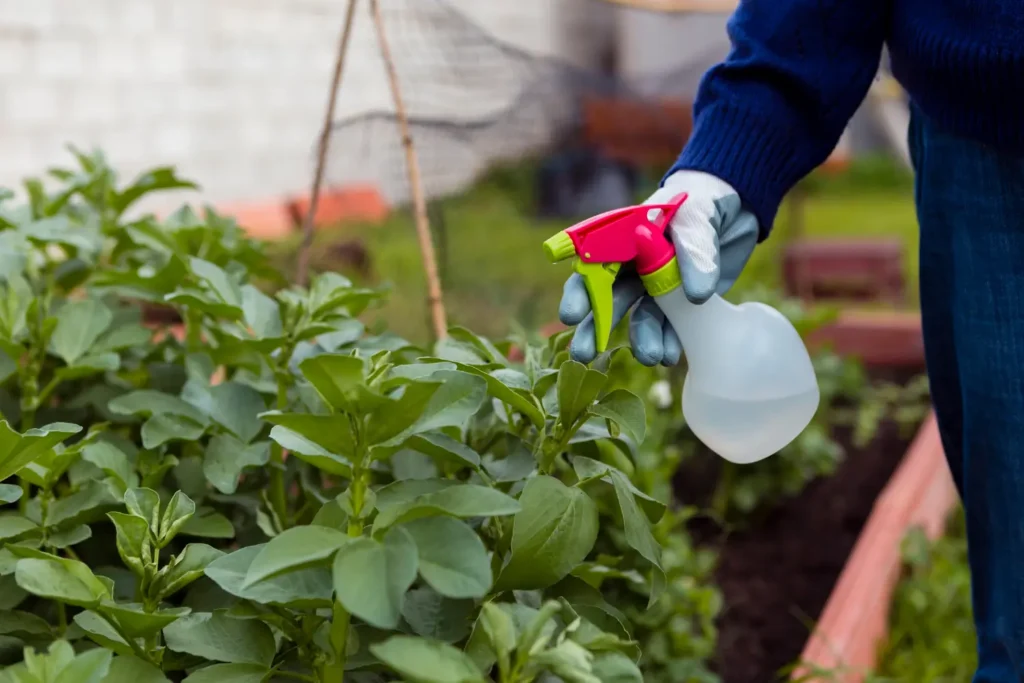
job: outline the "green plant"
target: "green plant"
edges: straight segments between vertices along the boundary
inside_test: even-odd
[[[899,683],[913,681],[933,681],[937,683],[951,683],[970,680],[977,664],[976,643],[971,604],[964,515],[961,508],[952,516],[946,536],[932,543],[920,529],[913,530],[904,541],[905,573],[896,590],[890,614],[890,630],[887,642],[881,648],[877,674],[870,679],[872,683]]]
[[[608,357],[590,368],[568,360],[566,335],[525,346],[522,364],[508,361],[508,349],[458,327],[432,351],[419,349],[391,333],[371,334],[357,318],[381,297],[331,272],[317,276],[309,288],[287,287],[268,294],[253,284],[271,274],[259,245],[245,238],[234,222],[209,210],[201,217],[186,207],[163,222],[151,216],[127,219],[125,209],[145,192],[186,185],[168,169],[153,171],[123,187],[101,156],[77,154],[79,169],[51,174],[62,183],[54,195],[31,180],[29,206],[0,206],[0,342],[4,417],[0,441],[0,473],[17,475],[20,485],[0,488],[8,507],[0,515],[0,581],[4,602],[0,618],[10,681],[55,682],[72,675],[98,681],[232,680],[375,681],[641,681],[635,623],[664,597],[667,580],[661,545],[675,533],[661,523],[666,505],[636,486],[633,463],[647,426],[643,401],[608,379]],[[183,319],[180,328],[155,332],[144,324],[142,302],[170,307]],[[626,585],[631,597],[622,608],[611,602]],[[672,582],[681,581],[684,563],[673,565]]]

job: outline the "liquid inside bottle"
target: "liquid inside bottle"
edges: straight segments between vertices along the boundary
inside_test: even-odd
[[[694,434],[713,451],[731,462],[745,464],[764,459],[785,447],[804,430],[817,411],[820,395],[814,370],[807,349],[792,324],[776,310],[762,304],[751,302],[735,306],[715,295],[704,304],[696,305],[687,300],[680,287],[656,299],[682,340],[688,366],[682,400],[684,417]]]

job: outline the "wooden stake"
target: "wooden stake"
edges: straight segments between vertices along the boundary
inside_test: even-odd
[[[415,224],[424,267],[428,290],[428,297],[435,338],[439,340],[447,337],[447,321],[434,246],[431,238],[427,208],[416,151],[412,139],[408,120],[394,63],[385,33],[378,0],[370,0],[370,6],[381,52],[394,104],[407,166],[408,179],[413,200]]]
[[[328,99],[318,145],[318,155],[310,193],[310,200],[308,210],[303,222],[302,229],[303,236],[298,255],[297,274],[297,283],[302,287],[307,286],[310,256],[315,229],[314,223],[323,179],[330,139],[333,129],[334,111],[353,25],[357,0],[348,0],[344,22],[340,37]]]

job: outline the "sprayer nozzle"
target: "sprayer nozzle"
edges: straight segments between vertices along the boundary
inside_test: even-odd
[[[557,263],[575,255],[575,246],[572,240],[566,232],[563,231],[556,234],[544,242],[543,246],[545,254],[552,263]]]

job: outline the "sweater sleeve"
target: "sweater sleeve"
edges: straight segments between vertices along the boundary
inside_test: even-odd
[[[891,0],[742,0],[727,24],[732,47],[726,59],[705,73],[694,101],[694,131],[670,173],[684,169],[704,171],[730,183],[760,222],[762,239],[767,238],[783,196],[801,179],[822,163],[834,149],[848,122],[864,98],[876,73],[891,14]]]

